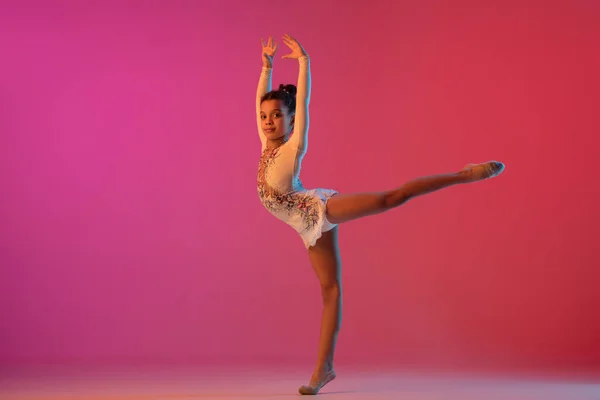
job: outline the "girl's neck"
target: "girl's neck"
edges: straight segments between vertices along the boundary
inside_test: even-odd
[[[269,139],[267,142],[267,146],[266,144],[267,149],[274,149],[279,147],[285,143],[287,141],[285,136],[282,137],[277,139],[271,140]]]

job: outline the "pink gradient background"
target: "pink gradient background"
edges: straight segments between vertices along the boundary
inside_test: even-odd
[[[260,149],[254,114],[254,95],[261,66],[259,38],[289,33],[297,37],[311,55],[313,79],[310,144],[302,175],[306,187],[332,187],[344,193],[388,189],[416,176],[461,169],[466,163],[497,159],[508,165],[500,179],[459,187],[414,200],[396,211],[341,226],[340,235],[344,274],[344,320],[336,358],[341,363],[373,363],[423,367],[594,370],[600,369],[598,155],[600,5],[593,1],[385,1],[361,3],[324,1],[229,1],[106,2],[93,6],[79,2],[3,1],[0,17],[0,186],[0,362],[4,365],[47,362],[118,363],[311,363],[315,360],[321,308],[319,287],[298,234],[263,210],[256,193],[256,172]],[[297,63],[279,58],[288,51],[282,46],[275,63],[274,84],[297,81]]]

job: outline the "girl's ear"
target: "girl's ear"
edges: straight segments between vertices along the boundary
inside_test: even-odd
[[[291,126],[293,127],[295,119],[295,115],[292,115],[290,123]]]

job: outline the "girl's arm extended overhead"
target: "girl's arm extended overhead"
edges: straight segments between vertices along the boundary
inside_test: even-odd
[[[299,69],[296,98],[296,106],[294,124],[294,133],[291,140],[296,141],[298,149],[302,152],[306,152],[308,145],[309,115],[309,107],[311,91],[311,82],[310,59],[303,48],[297,40],[286,34],[283,38],[284,43],[293,51],[289,54],[282,57],[284,58],[297,59],[299,63]]]
[[[272,90],[272,72],[273,58],[277,49],[277,45],[273,43],[272,37],[269,37],[267,44],[261,38],[263,65],[258,83],[256,95],[256,115],[258,132],[262,143],[266,144],[266,138],[263,133],[261,126],[260,109],[261,99],[264,95]]]

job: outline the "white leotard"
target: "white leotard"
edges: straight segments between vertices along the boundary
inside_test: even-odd
[[[293,133],[287,142],[274,149],[267,149],[267,140],[263,133],[260,115],[260,101],[263,95],[271,90],[272,69],[263,67],[259,80],[256,97],[256,109],[258,130],[262,145],[257,180],[257,189],[260,200],[267,210],[276,217],[289,225],[299,233],[306,247],[313,246],[323,233],[335,227],[326,219],[326,204],[328,199],[338,193],[332,189],[305,189],[300,179],[301,162],[307,150],[308,116],[308,106],[310,95],[310,60],[306,57],[301,57],[299,61],[299,69],[298,88]]]

